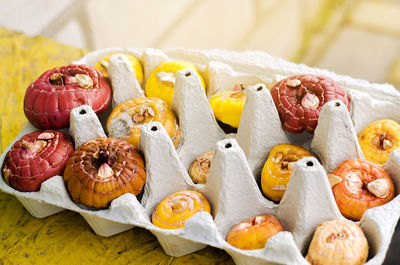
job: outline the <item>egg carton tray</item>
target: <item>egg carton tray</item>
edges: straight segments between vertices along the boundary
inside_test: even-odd
[[[200,250],[208,245],[222,249],[231,255],[236,264],[308,264],[304,257],[316,226],[325,221],[335,219],[345,219],[338,210],[326,175],[343,161],[352,158],[364,158],[357,140],[357,134],[367,125],[376,120],[388,118],[400,121],[400,93],[389,84],[375,84],[304,65],[291,63],[262,52],[233,52],[224,50],[156,49],[129,49],[113,48],[91,52],[74,63],[93,65],[105,56],[116,53],[126,53],[134,55],[142,62],[146,79],[157,65],[170,60],[183,60],[195,64],[206,82],[207,94],[205,93],[200,80],[193,70],[187,69],[178,71],[172,107],[179,119],[181,134],[180,142],[176,150],[161,123],[154,122],[142,125],[139,149],[145,157],[147,180],[140,202],[133,194],[125,194],[112,201],[108,209],[95,211],[80,207],[71,200],[61,176],[55,176],[43,182],[39,192],[20,192],[10,187],[0,177],[0,190],[15,196],[34,217],[41,218],[55,214],[66,209],[81,213],[96,234],[107,237],[138,226],[151,231],[156,237],[167,254],[173,256],[181,256]],[[292,134],[284,131],[269,90],[275,83],[283,78],[300,74],[314,74],[330,77],[347,91],[351,100],[350,113],[341,101],[331,101],[322,108],[315,134]],[[284,143],[297,144],[309,149],[320,159],[308,157],[296,162],[291,178],[280,204],[276,204],[264,197],[258,185],[261,169],[271,149],[275,146]],[[158,228],[151,223],[151,215],[157,204],[168,195],[181,190],[194,190],[203,193],[212,205],[212,215],[201,211],[188,220],[184,228],[171,230]],[[400,214],[400,196],[386,204],[366,211],[359,223],[369,243],[369,257],[366,264],[382,264]],[[225,239],[230,229],[243,220],[258,215],[276,215],[286,230],[271,237],[263,249],[253,250],[242,250],[229,245]],[[231,88],[238,83],[246,85],[246,101],[237,134],[225,134],[218,125],[208,101],[211,95]],[[135,97],[143,97],[144,93],[136,78],[128,60],[123,56],[116,54],[110,57],[108,74],[113,90],[112,107]],[[111,107],[104,113],[97,116],[89,106],[79,106],[71,112],[69,133],[74,139],[76,147],[99,136],[106,136],[103,128]],[[188,174],[188,168],[195,158],[211,149],[215,151],[207,184],[194,184]],[[400,191],[400,150],[394,150],[384,167],[395,183],[397,195]],[[24,134],[37,130],[29,123],[7,148],[0,158],[1,165],[9,148]]]

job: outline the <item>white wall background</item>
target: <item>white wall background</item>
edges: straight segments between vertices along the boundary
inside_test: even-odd
[[[43,35],[73,46],[89,49],[89,50],[115,46],[126,47],[183,47],[205,49],[219,48],[242,51],[247,50],[263,50],[275,56],[331,70],[376,82],[384,82],[388,81],[400,86],[400,0],[208,0],[112,0],[0,0],[0,26],[24,32],[30,35]]]

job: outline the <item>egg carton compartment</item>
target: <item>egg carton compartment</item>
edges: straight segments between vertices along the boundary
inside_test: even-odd
[[[383,118],[392,118],[399,121],[395,113],[400,93],[389,85],[374,84],[302,65],[296,65],[260,52],[238,53],[220,50],[201,51],[178,49],[159,50],[153,49],[124,49],[114,48],[90,53],[77,62],[92,65],[107,55],[122,52],[134,55],[143,63],[146,78],[159,63],[171,60],[185,60],[196,64],[209,89],[206,95],[199,79],[193,70],[186,69],[178,72],[172,106],[179,119],[182,136],[177,150],[160,123],[151,123],[144,125],[141,130],[140,149],[146,160],[147,180],[141,201],[131,194],[122,195],[113,201],[108,209],[95,211],[79,207],[71,200],[61,176],[55,176],[43,183],[39,192],[19,192],[10,187],[0,178],[0,189],[16,196],[32,215],[39,218],[54,214],[65,209],[79,212],[98,235],[109,236],[137,226],[148,229],[155,235],[167,254],[177,256],[188,254],[210,245],[227,251],[237,264],[309,264],[303,257],[316,226],[323,221],[344,218],[339,212],[326,176],[333,169],[345,159],[363,157],[357,139],[357,133],[369,122]],[[332,101],[323,107],[314,136],[309,134],[294,135],[283,131],[276,108],[268,89],[277,81],[285,77],[305,73],[329,76],[349,92],[351,97],[351,112],[339,101]],[[305,158],[297,162],[281,204],[276,204],[265,198],[257,184],[262,166],[273,146],[283,143],[293,143],[308,147],[317,155],[322,164],[316,158]],[[181,190],[195,190],[205,194],[212,207],[212,216],[206,213],[198,213],[188,220],[184,228],[172,230],[158,228],[151,223],[151,215],[155,207],[164,197]],[[368,240],[370,248],[370,257],[366,264],[382,264],[400,213],[400,197],[396,196],[390,203],[368,210],[362,217],[360,225]],[[249,217],[270,214],[277,216],[286,230],[277,234],[267,241],[265,248],[257,250],[240,250],[227,243],[225,239],[230,229],[236,224]],[[231,88],[234,83],[246,83],[246,101],[237,135],[225,134],[218,125],[207,99],[214,93]],[[126,58],[119,55],[112,55],[109,61],[109,76],[113,90],[112,106],[115,106],[129,99],[144,95]],[[83,143],[99,136],[105,136],[103,125],[107,115],[100,115],[100,121],[89,106],[82,106],[72,110],[70,134],[74,139],[76,147]],[[187,173],[189,166],[198,155],[213,149],[215,152],[207,184],[194,184]],[[394,150],[384,167],[393,179],[398,195],[400,184],[400,150]],[[22,136],[37,129],[28,124],[4,152],[0,159],[1,163],[14,142]]]
[[[245,73],[241,73],[234,71],[232,67],[224,63],[217,61],[212,61],[208,63],[207,72],[208,80],[207,95],[209,100],[213,95],[229,90],[233,88],[235,84],[243,84],[247,86],[254,85],[271,82],[270,78],[261,76],[256,76],[252,74]]]

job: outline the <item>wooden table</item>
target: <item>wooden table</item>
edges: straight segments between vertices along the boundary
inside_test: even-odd
[[[230,256],[223,251],[210,247],[192,254],[177,258],[167,256],[153,235],[145,229],[135,228],[108,238],[97,236],[83,218],[77,213],[69,211],[64,211],[56,215],[41,219],[34,218],[28,213],[15,197],[4,193],[0,192],[0,264],[133,264],[234,264]],[[52,40],[41,37],[30,37],[0,27],[0,130],[1,134],[0,147],[1,153],[5,149],[27,122],[23,112],[23,99],[27,86],[43,72],[53,67],[65,65],[83,56],[86,51],[58,43]]]

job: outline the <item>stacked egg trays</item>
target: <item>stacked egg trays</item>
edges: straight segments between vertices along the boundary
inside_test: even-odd
[[[184,49],[124,49],[116,48],[91,52],[74,63],[93,65],[102,58],[112,53],[127,53],[136,56],[144,66],[145,79],[161,63],[171,60],[182,60],[194,63],[207,83],[207,96],[199,79],[192,69],[178,71],[172,107],[179,119],[181,134],[180,142],[176,150],[160,122],[147,123],[141,129],[140,150],[145,158],[147,179],[141,201],[131,194],[125,194],[112,201],[110,208],[96,211],[80,207],[72,201],[61,176],[55,176],[43,182],[39,192],[20,192],[9,186],[0,177],[0,189],[4,192],[15,195],[28,211],[37,218],[49,216],[67,209],[80,213],[98,235],[107,237],[138,226],[149,230],[155,235],[167,254],[173,256],[182,256],[204,248],[208,245],[222,249],[229,253],[237,264],[309,264],[304,258],[316,226],[325,221],[335,219],[345,219],[338,209],[326,176],[342,162],[351,158],[364,158],[356,137],[365,126],[376,120],[389,118],[400,122],[400,92],[388,84],[374,84],[333,73],[328,71],[291,63],[262,52],[233,52],[222,50],[209,50],[203,51]],[[277,82],[283,78],[301,74],[314,74],[330,77],[347,91],[351,99],[350,113],[341,101],[331,101],[322,108],[315,134],[292,134],[284,131],[269,90]],[[258,185],[261,169],[273,146],[284,143],[298,144],[312,151],[319,158],[307,157],[297,162],[286,190],[280,204],[276,204],[264,197]],[[168,195],[181,190],[194,190],[203,193],[211,204],[212,215],[201,211],[188,220],[184,228],[171,230],[158,228],[151,223],[151,215],[157,204]],[[391,240],[392,235],[400,214],[400,196],[386,204],[366,211],[359,223],[369,243],[369,257],[366,264],[382,264]],[[286,230],[271,237],[263,249],[251,250],[242,250],[229,245],[225,239],[231,228],[240,222],[255,215],[275,215]],[[217,124],[208,100],[213,94],[232,89],[238,83],[246,85],[246,101],[237,134],[225,134]],[[137,81],[128,60],[123,56],[117,54],[110,57],[108,74],[113,90],[112,107],[132,98],[144,96],[144,92]],[[104,113],[97,116],[89,106],[79,106],[71,112],[69,133],[74,139],[76,147],[99,136],[106,136],[103,128],[111,107]],[[212,149],[215,151],[207,184],[194,184],[188,174],[189,165],[200,155]],[[396,194],[400,193],[400,150],[394,150],[384,166],[396,185]],[[7,152],[20,137],[37,129],[29,123],[7,148],[0,158],[1,165]]]

